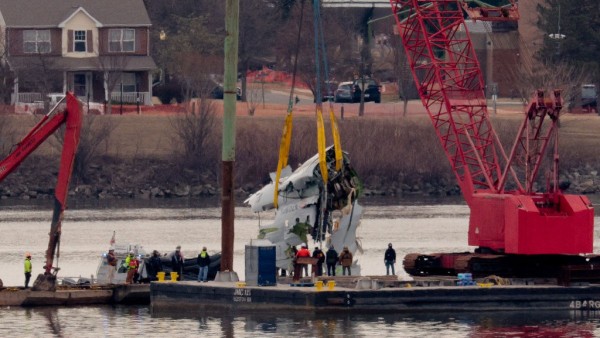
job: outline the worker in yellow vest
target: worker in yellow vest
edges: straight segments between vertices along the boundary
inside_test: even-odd
[[[31,255],[28,253],[26,253],[26,256],[24,264],[25,280],[25,288],[28,288],[28,286],[30,279],[32,270]]]
[[[127,257],[125,261],[125,263],[128,269],[127,272],[126,280],[126,284],[130,284],[133,283],[133,279],[135,274],[137,271],[139,264],[139,262],[135,256],[133,251],[131,251]]]
[[[197,262],[199,267],[198,282],[207,282],[208,280],[208,271],[210,263],[210,257],[208,253],[207,252],[207,248],[203,247],[201,252],[198,256],[197,258]]]

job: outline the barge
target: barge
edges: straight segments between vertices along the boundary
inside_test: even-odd
[[[237,312],[274,311],[288,311],[314,313],[412,312],[485,311],[558,310],[583,310],[600,311],[600,285],[586,284],[573,284],[569,286],[563,286],[547,284],[541,285],[528,280],[516,285],[493,285],[489,283],[477,283],[467,286],[456,286],[444,281],[435,282],[431,280],[424,282],[415,281],[390,283],[389,279],[385,279],[358,277],[350,284],[337,277],[329,281],[323,280],[312,283],[278,284],[274,286],[249,286],[239,282],[213,282],[204,283],[190,282],[164,283],[152,282],[150,288],[151,307],[153,312],[186,311],[190,312],[217,311]]]
[[[116,285],[92,286],[59,286],[56,291],[34,291],[30,289],[14,288],[4,288],[0,289],[0,306],[55,306],[60,305],[64,306],[79,305],[104,304],[149,304],[150,300],[149,294],[150,284],[114,284]]]

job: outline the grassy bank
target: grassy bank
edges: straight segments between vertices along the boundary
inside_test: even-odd
[[[201,183],[211,182],[217,187],[221,160],[221,121],[218,117],[216,125],[212,130],[204,151],[204,166],[199,174],[186,169],[179,155],[182,145],[180,140],[176,139],[173,121],[178,116],[152,115],[95,116],[90,128],[96,128],[105,120],[113,126],[112,131],[98,146],[96,155],[91,161],[90,170],[100,174],[90,176],[87,185],[114,183],[120,175],[126,182],[118,184],[133,185],[130,189],[147,188],[149,179],[154,185],[184,183],[191,180]],[[406,117],[395,116],[359,117],[351,116],[339,121],[343,149],[350,154],[351,162],[368,188],[373,189],[407,186],[418,188],[433,186],[451,187],[455,185],[454,176],[428,117],[424,115],[410,115]],[[282,131],[284,110],[280,109],[278,114],[258,114],[252,117],[240,115],[237,120],[237,138],[235,176],[236,186],[250,185],[253,190],[268,181],[268,174],[276,168],[279,143]],[[564,172],[584,167],[600,169],[600,117],[593,115],[567,115],[561,119],[560,140],[560,166]],[[295,118],[289,164],[294,168],[317,152],[316,123],[311,113],[304,113]],[[1,134],[0,149],[5,156],[9,149],[34,123],[34,117],[10,115],[3,117]],[[499,114],[491,117],[506,147],[512,142],[521,120],[520,114]],[[35,172],[31,167],[43,165],[51,167],[47,158],[58,158],[60,147],[52,140],[42,146],[36,153],[37,159],[27,159],[26,164],[30,171]],[[9,181],[15,183],[24,178],[17,175]],[[329,129],[327,129],[328,144],[332,143]],[[55,182],[47,177],[40,177],[44,180]]]

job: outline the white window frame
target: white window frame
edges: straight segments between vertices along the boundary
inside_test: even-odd
[[[23,30],[23,52],[29,54],[46,54],[51,52],[51,37],[50,30]],[[27,48],[26,46],[34,47],[32,48]],[[47,49],[43,47],[47,45]]]
[[[84,30],[77,30],[73,31],[73,52],[87,52],[87,32]],[[83,50],[77,50],[77,46],[78,44],[83,45]],[[78,36],[79,33],[79,38]]]
[[[131,53],[135,52],[135,29],[129,29],[126,28],[122,29],[110,29],[109,31],[108,38],[109,52],[124,52]]]

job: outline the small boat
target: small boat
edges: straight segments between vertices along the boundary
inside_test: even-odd
[[[150,256],[142,245],[132,244],[123,245],[115,244],[110,248],[113,249],[117,260],[116,266],[109,265],[107,260],[108,252],[102,253],[98,267],[95,283],[100,284],[124,284],[127,276],[127,267],[124,263],[129,252],[133,252],[140,262],[138,270],[139,277],[133,282],[142,283],[147,283],[157,279],[157,273],[160,271],[154,271],[149,262]],[[197,262],[197,257],[183,259],[184,263],[183,280],[197,280],[199,269]],[[213,280],[220,268],[221,253],[210,255],[211,262],[209,266],[208,279]],[[165,273],[165,279],[170,280],[170,274],[173,270],[171,260],[175,251],[160,256],[162,268]],[[111,269],[114,269],[112,280],[110,278]]]
[[[141,245],[133,244],[114,244],[111,247],[114,251],[117,262],[115,266],[109,265],[107,260],[108,252],[102,253],[96,275],[95,283],[100,284],[124,284],[127,276],[127,267],[125,263],[125,260],[130,252],[133,252],[135,256],[139,258],[140,264],[138,269],[139,277],[139,281],[149,280],[145,261],[148,256],[146,251]],[[112,269],[112,280],[110,277]]]

